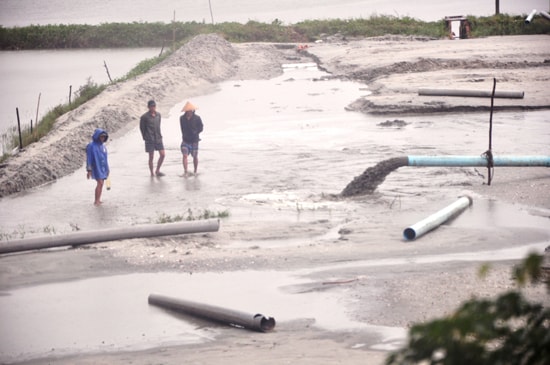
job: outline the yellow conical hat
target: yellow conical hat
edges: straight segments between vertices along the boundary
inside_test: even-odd
[[[193,104],[188,101],[187,101],[182,110],[184,112],[191,111],[195,111],[197,109]]]

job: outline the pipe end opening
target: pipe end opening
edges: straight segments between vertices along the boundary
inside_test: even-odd
[[[271,317],[264,316],[260,314],[256,314],[254,317],[255,320],[260,319],[259,326],[260,330],[264,332],[270,331],[274,329],[275,325],[275,318]]]
[[[409,240],[413,240],[416,238],[416,234],[415,230],[409,227],[410,228],[406,228],[403,233],[405,239]]]

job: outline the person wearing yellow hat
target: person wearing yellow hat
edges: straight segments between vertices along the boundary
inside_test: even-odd
[[[180,116],[180,125],[182,136],[181,150],[183,157],[184,176],[188,176],[188,156],[191,155],[193,159],[194,174],[197,174],[198,164],[199,135],[203,130],[203,123],[201,117],[195,113],[197,108],[191,103],[188,100],[181,111],[185,113]]]

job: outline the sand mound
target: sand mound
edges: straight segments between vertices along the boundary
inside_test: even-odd
[[[71,173],[84,166],[85,158],[85,148],[95,128],[100,127],[108,130],[110,134],[124,131],[138,124],[140,115],[146,111],[146,102],[150,99],[155,99],[160,108],[167,108],[187,98],[212,92],[219,82],[230,79],[259,79],[272,77],[282,72],[280,65],[289,57],[296,53],[292,47],[286,49],[269,44],[245,45],[232,45],[217,34],[198,35],[169,57],[146,73],[126,82],[109,86],[104,92],[80,107],[60,117],[50,134],[9,159],[0,170],[0,197],[35,187],[55,180]]]

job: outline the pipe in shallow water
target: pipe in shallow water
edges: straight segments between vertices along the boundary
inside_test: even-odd
[[[206,304],[154,294],[150,294],[148,300],[149,304],[151,304],[204,318],[231,325],[235,325],[241,327],[262,332],[266,332],[272,330],[275,326],[275,319],[271,317],[267,317],[261,314],[251,314]]]
[[[466,90],[444,89],[436,89],[422,88],[418,90],[418,94],[422,96],[445,96],[468,97],[493,97],[493,91],[475,90]],[[494,96],[496,98],[503,98],[524,99],[524,91],[495,91]]]
[[[5,243],[0,242],[0,254],[63,246],[87,244],[126,239],[161,236],[219,231],[219,219],[209,219],[207,220],[161,224],[155,224],[118,228],[100,230],[74,233],[62,235],[56,235],[44,237],[37,237],[12,241]]]
[[[463,196],[453,203],[437,212],[405,229],[403,233],[405,240],[413,240],[432,230],[452,218],[459,214],[472,204],[472,199],[467,196]]]
[[[443,167],[447,166],[452,167],[488,167],[488,161],[485,156],[456,156],[452,155],[446,156],[412,156],[407,156],[408,162],[407,166],[420,166]],[[493,166],[510,167],[543,166],[550,167],[550,156],[493,156]]]

